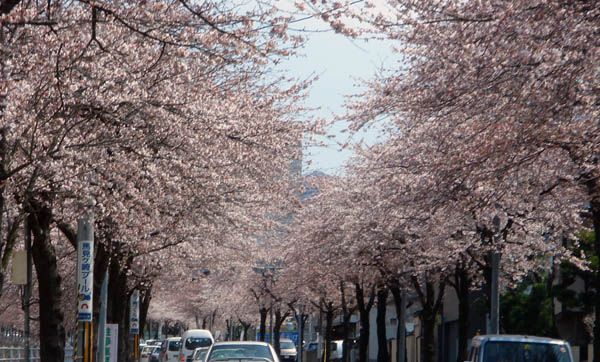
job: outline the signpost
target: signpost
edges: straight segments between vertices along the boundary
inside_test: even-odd
[[[106,324],[105,332],[104,345],[104,358],[102,362],[118,362],[118,324]]]
[[[78,246],[77,251],[78,310],[78,321],[83,327],[82,348],[77,350],[83,351],[83,357],[82,362],[93,362],[93,327],[92,323],[93,311],[93,290],[94,246],[93,227],[86,217],[78,220],[77,237]]]
[[[134,360],[138,361],[139,357],[139,302],[139,290],[134,290],[130,298],[130,310],[129,327],[130,333],[133,337],[133,344]]]

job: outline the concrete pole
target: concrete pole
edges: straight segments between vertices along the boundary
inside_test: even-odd
[[[490,327],[490,334],[499,334],[499,283],[500,261],[501,255],[497,252],[493,252],[492,256],[491,291],[491,296]]]
[[[78,321],[82,335],[78,337],[81,348],[77,349],[83,353],[83,362],[92,362],[93,358],[93,329],[92,322]],[[78,247],[79,249],[84,241],[92,241],[93,246],[94,234],[94,230],[92,222],[93,217],[90,213],[83,218],[79,219],[77,225],[77,237]],[[93,274],[93,264],[94,256],[92,251],[91,259],[92,261],[91,269]],[[93,299],[91,299],[89,304],[93,306]]]
[[[24,287],[23,296],[24,318],[25,360],[27,362],[31,362],[30,328],[30,302],[31,296],[32,274],[32,257],[31,253],[32,245],[30,224],[27,217],[24,222],[26,259],[26,284]]]
[[[101,289],[100,304],[100,311],[98,325],[98,339],[97,362],[105,362],[105,331],[106,327],[107,307],[107,300],[108,278],[108,270],[106,270],[103,281]]]

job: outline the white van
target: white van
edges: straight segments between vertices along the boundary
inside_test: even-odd
[[[476,336],[472,339],[470,351],[467,362],[495,362],[514,361],[518,362],[539,361],[566,362],[573,362],[572,352],[569,343],[562,340],[540,337],[517,335],[483,335]]]
[[[161,345],[161,350],[159,360],[161,362],[177,362],[178,360],[180,348],[181,341],[181,337],[172,337],[164,340]]]
[[[214,339],[211,332],[207,330],[197,329],[185,331],[181,338],[181,344],[179,358],[179,362],[192,362],[193,354],[196,348],[205,347],[210,347],[214,343]]]

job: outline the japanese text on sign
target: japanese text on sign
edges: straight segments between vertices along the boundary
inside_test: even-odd
[[[78,320],[84,322],[92,321],[93,295],[93,241],[84,240],[79,242],[78,249]]]

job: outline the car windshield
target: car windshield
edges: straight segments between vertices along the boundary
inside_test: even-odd
[[[485,344],[483,358],[484,362],[572,362],[567,347],[563,345],[544,343],[513,342],[509,341],[490,341]]]
[[[179,351],[181,342],[179,341],[170,341],[169,344],[168,350],[171,351]]]
[[[269,348],[267,345],[260,345],[226,344],[228,345],[213,346],[207,361],[232,360],[259,359],[274,361]]]
[[[185,341],[185,348],[189,350],[193,350],[200,347],[208,347],[212,344],[212,340],[210,338],[198,337],[187,337]]]
[[[281,347],[281,349],[295,349],[295,346],[293,342],[289,341],[281,341],[280,345]]]

